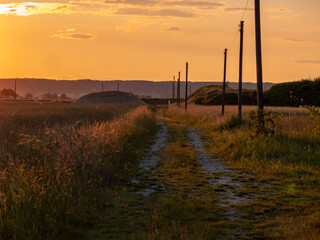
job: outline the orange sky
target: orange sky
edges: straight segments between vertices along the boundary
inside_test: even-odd
[[[229,48],[237,31],[247,0],[227,0],[223,1],[207,0],[57,0],[35,0],[28,2],[21,0],[0,0],[0,78],[23,77],[69,79],[87,78],[96,79],[121,79],[170,80],[180,69],[184,80],[185,62],[190,61],[190,81],[221,81],[224,48]],[[261,0],[262,14],[263,73],[265,82],[278,82],[293,81],[304,78],[320,76],[320,0],[298,0]],[[249,0],[248,10],[245,15],[244,56],[244,81],[254,82],[256,77],[255,64],[254,30],[253,0]],[[239,34],[229,52],[228,73],[228,81],[238,81],[238,68]]]

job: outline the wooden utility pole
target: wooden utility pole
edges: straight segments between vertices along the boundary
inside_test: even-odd
[[[172,89],[172,103],[174,103],[175,97],[175,76],[173,76]]]
[[[16,88],[17,84],[16,83],[16,79],[15,82],[15,97],[14,95],[15,99],[16,102],[17,99],[17,95]]]
[[[177,104],[180,108],[180,73],[179,71],[178,76],[177,91]]]
[[[225,99],[226,83],[226,73],[227,59],[227,55],[228,49],[225,49],[224,56],[224,71],[223,84],[222,99],[222,115],[224,115],[225,111]]]
[[[239,63],[239,80],[238,97],[238,115],[240,122],[242,119],[242,81],[243,63],[243,35],[244,21],[241,21],[240,24],[240,46]]]
[[[256,57],[257,77],[257,102],[258,110],[263,110],[264,105],[263,102],[263,89],[262,60],[261,38],[261,29],[260,10],[260,0],[255,0],[255,25],[256,45]]]
[[[188,62],[186,62],[186,79],[185,94],[185,110],[187,110],[188,93]]]

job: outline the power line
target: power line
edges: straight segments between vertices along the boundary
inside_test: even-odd
[[[248,9],[249,1],[251,0],[247,0],[246,5],[245,5],[241,20],[242,22],[245,16],[245,14]],[[239,32],[238,28],[235,34],[235,36],[233,40],[228,49],[231,50],[235,42],[235,40],[236,40],[239,33]]]
[[[248,8],[248,5],[250,0],[247,0],[247,2],[242,16],[241,21],[243,21],[245,14]]]
[[[237,30],[234,38],[228,49],[231,50],[235,42],[235,41],[237,38],[239,31]]]

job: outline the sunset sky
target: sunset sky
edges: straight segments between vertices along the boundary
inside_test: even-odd
[[[27,2],[23,0],[0,0],[0,78],[26,77],[66,79],[78,79],[89,78],[94,79],[151,80],[160,81],[169,80],[180,70],[184,79],[185,62],[190,61],[190,81],[222,81],[224,49],[230,47],[237,31],[247,0],[226,0],[222,1],[208,0],[50,0],[31,0]],[[265,82],[279,82],[294,81],[303,78],[320,77],[320,0],[261,0],[262,12],[263,76]],[[248,9],[244,17],[245,24],[244,45],[244,82],[252,82],[256,81],[255,60],[253,0],[249,0]],[[239,34],[236,39],[229,52],[228,73],[228,81],[238,81]]]

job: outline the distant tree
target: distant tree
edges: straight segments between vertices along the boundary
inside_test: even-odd
[[[52,93],[54,94],[51,94],[51,98],[50,99],[54,100],[59,99],[58,95],[56,93]]]
[[[28,93],[25,95],[25,99],[28,100],[33,100],[34,98],[34,97],[32,93]]]
[[[14,91],[15,90],[9,89],[4,88],[0,93],[0,94],[4,96],[8,96],[15,97],[16,95]],[[18,94],[17,95],[18,97]]]
[[[42,94],[40,97],[41,100],[49,100],[51,96],[51,94],[49,93],[45,93],[47,94]]]
[[[66,94],[61,94],[60,97],[60,99],[65,100],[65,99],[69,99],[69,96],[68,98]]]
[[[58,95],[56,93],[50,94],[52,93],[48,93],[41,95],[40,99],[41,98],[43,100],[54,100],[58,99]]]

